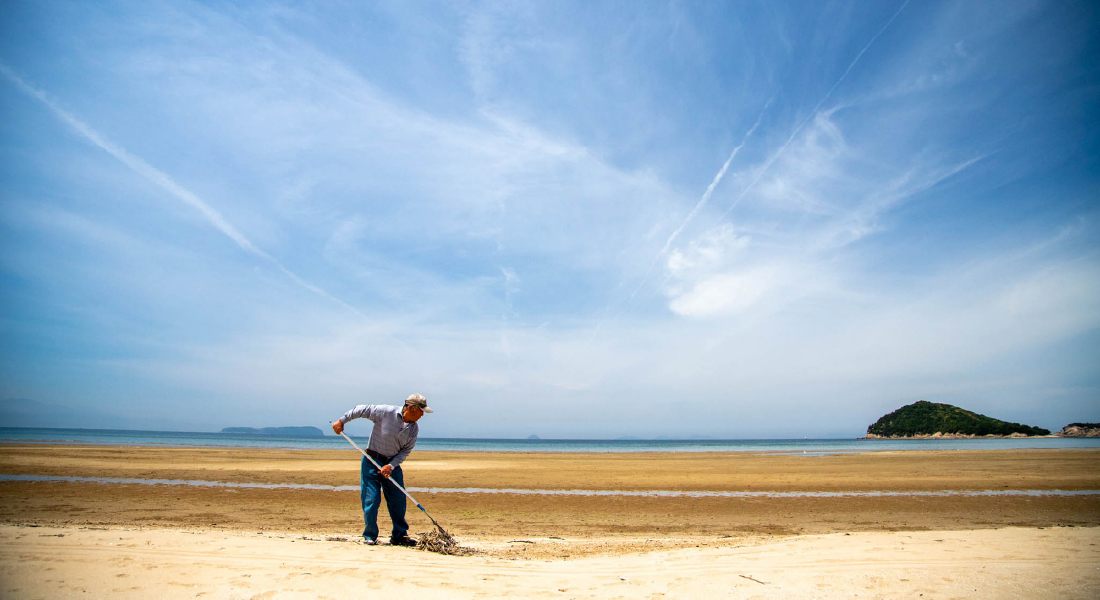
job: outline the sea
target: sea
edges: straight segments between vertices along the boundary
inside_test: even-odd
[[[756,452],[793,453],[818,455],[895,450],[963,450],[967,449],[1100,448],[1100,438],[1057,438],[1053,437],[901,440],[839,439],[621,439],[518,439],[436,438],[422,437],[417,442],[417,450],[430,451],[551,453],[585,452],[608,453],[657,452]],[[353,449],[341,436],[303,437],[257,434],[94,429],[24,428],[0,427],[0,443],[176,447],[313,449]],[[353,436],[354,440],[363,448],[369,438]]]

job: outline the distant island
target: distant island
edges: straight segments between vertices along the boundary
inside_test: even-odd
[[[979,414],[949,404],[935,403],[922,400],[910,405],[904,406],[882,417],[868,428],[866,438],[947,438],[970,437],[1022,437],[1051,435],[1047,429],[1003,421]]]
[[[542,439],[537,435],[533,434],[531,435],[530,435],[525,439],[530,440],[538,440]]]
[[[229,427],[221,429],[221,433],[264,435],[275,435],[293,437],[323,437],[324,433],[320,428],[309,426],[299,426],[295,427],[265,427],[261,428],[245,427]]]
[[[1100,423],[1071,423],[1054,435],[1061,437],[1100,437]]]

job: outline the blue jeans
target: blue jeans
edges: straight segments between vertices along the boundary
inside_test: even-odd
[[[391,537],[403,537],[407,534],[409,527],[405,518],[406,506],[406,497],[392,482],[383,477],[367,458],[363,457],[361,467],[361,499],[365,524],[363,536],[368,539],[376,539],[378,535],[377,516],[382,495],[384,495],[389,515],[393,524]],[[402,470],[398,465],[391,474],[390,479],[404,487]]]

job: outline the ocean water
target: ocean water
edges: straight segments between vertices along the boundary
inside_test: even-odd
[[[815,455],[892,450],[1016,449],[1033,448],[1100,448],[1100,438],[1028,438],[917,440],[804,439],[664,440],[592,440],[572,439],[554,440],[447,438],[419,438],[416,450],[491,452],[763,452],[802,453]],[[84,429],[0,428],[0,443],[25,443],[136,446],[308,449],[353,449],[341,436],[329,435],[314,438],[249,434]],[[363,447],[368,438],[352,436]]]

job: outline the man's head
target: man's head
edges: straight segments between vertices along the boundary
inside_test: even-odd
[[[426,413],[430,413],[434,411],[427,406],[427,402],[424,396],[417,394],[411,394],[406,400],[402,412],[403,418],[405,422],[415,422]]]

